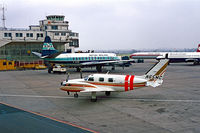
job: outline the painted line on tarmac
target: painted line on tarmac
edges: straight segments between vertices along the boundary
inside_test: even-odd
[[[117,98],[121,100],[130,100],[144,102],[178,102],[193,103],[200,103],[200,100],[193,100],[189,99],[191,100],[183,99],[153,99],[145,98],[147,99],[143,98],[129,98],[113,97],[107,97],[109,98],[113,98],[117,99]],[[27,98],[25,97],[30,98],[48,98],[63,99],[74,99],[74,97],[72,96],[48,96],[32,95],[18,95],[4,94],[0,94],[0,97],[20,97]],[[78,100],[79,99],[84,99],[88,96],[79,96]],[[105,97],[101,98],[100,96],[100,99],[105,99],[103,98],[108,99]]]
[[[74,97],[70,97],[58,96],[47,96],[33,95],[18,95],[4,94],[0,94],[0,97],[20,97],[27,98],[25,97],[30,98],[49,98],[62,99],[74,99]]]
[[[168,99],[148,99],[150,98],[146,99],[141,99],[137,98],[139,99],[132,99],[132,100],[136,101],[145,102],[179,102],[192,103],[200,103],[200,100],[194,100],[180,99],[181,100],[177,99],[170,99],[172,100]],[[130,101],[131,99],[131,98],[129,99]]]

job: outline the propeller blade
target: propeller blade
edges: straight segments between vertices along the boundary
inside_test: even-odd
[[[67,81],[68,83],[69,77],[69,75],[71,74],[67,73],[66,83]]]
[[[80,78],[82,79],[83,78],[82,73],[82,68],[80,71]]]

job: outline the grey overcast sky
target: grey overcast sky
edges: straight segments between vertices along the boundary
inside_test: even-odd
[[[69,21],[70,26],[68,27],[73,31],[79,33],[80,39],[80,49],[85,50],[90,49],[99,50],[126,49],[171,48],[196,48],[198,43],[200,43],[200,0],[1,0],[0,2],[5,4],[6,10],[6,24],[7,28],[28,28],[29,25],[38,25],[40,20],[45,19],[45,15],[51,15],[58,14],[65,15],[65,20]]]

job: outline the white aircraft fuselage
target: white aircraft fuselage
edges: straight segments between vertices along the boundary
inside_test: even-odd
[[[62,86],[60,89],[65,91],[78,92],[84,91],[85,86],[86,87],[89,87],[94,89],[100,87],[105,87],[109,88],[109,91],[117,91],[119,92],[132,90],[137,88],[146,86],[147,78],[146,80],[143,76],[127,75],[121,75],[103,74],[93,74],[83,79],[68,80],[70,81],[66,82],[66,86]]]
[[[95,65],[99,62],[100,64],[100,62],[111,61],[118,61],[121,59],[113,53],[62,53],[60,54],[54,58],[47,58],[43,59],[51,63],[61,64],[65,64],[75,66],[88,65],[86,64],[91,65],[93,64],[90,62],[96,62],[94,63]]]

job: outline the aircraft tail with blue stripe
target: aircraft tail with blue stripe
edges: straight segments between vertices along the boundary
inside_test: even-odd
[[[48,36],[46,36],[44,42],[42,49],[42,53],[35,52],[31,52],[37,56],[39,56],[41,58],[45,58],[50,56],[56,53],[58,53],[58,52],[54,47],[51,41],[51,38]]]

